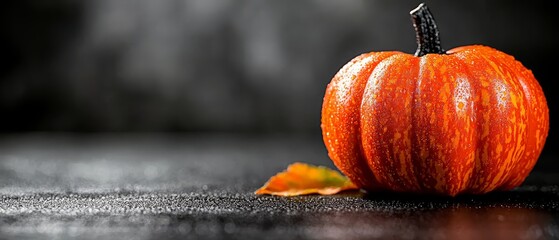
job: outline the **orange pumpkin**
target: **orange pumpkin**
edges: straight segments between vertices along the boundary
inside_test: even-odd
[[[322,134],[330,157],[338,168],[357,185],[366,190],[387,190],[401,192],[432,193],[452,196],[463,193],[481,194],[496,190],[509,190],[521,184],[534,166],[543,148],[549,129],[549,112],[543,91],[531,72],[511,56],[489,47],[476,45],[459,47],[445,52],[441,47],[437,28],[429,9],[423,4],[410,13],[416,30],[419,47],[415,55],[398,52],[372,52],[360,55],[348,63],[334,76],[325,93],[322,111]]]

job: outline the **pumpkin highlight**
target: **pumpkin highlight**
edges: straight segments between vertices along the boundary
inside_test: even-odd
[[[547,103],[541,87],[531,72],[511,56],[489,47],[476,45],[460,47],[445,51],[440,47],[439,33],[431,13],[425,5],[421,5],[411,12],[419,46],[415,55],[399,52],[369,52],[356,57],[339,70],[327,87],[323,103],[321,125],[324,143],[334,164],[359,187],[369,191],[380,190],[436,194],[453,196],[464,193],[481,194],[496,190],[509,190],[521,184],[533,168],[543,148],[549,128],[549,119]]]

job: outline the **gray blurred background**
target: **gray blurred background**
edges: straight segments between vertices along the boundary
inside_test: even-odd
[[[268,134],[285,133],[320,135],[320,111],[325,87],[337,70],[356,55],[373,50],[397,50],[412,53],[416,50],[415,37],[408,12],[418,5],[419,1],[311,0],[290,0],[286,1],[252,0],[227,1],[217,0],[137,0],[107,0],[85,1],[59,0],[42,1],[25,0],[5,2],[0,10],[0,132],[37,131],[93,132],[116,131],[223,132]],[[479,44],[488,45],[513,55],[533,71],[545,91],[550,108],[551,130],[545,153],[556,153],[559,132],[557,128],[558,95],[552,92],[556,78],[559,36],[558,1],[442,1],[426,1],[438,21],[444,48],[449,49],[460,45]]]

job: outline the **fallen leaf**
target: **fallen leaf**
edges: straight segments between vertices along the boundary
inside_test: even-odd
[[[264,194],[283,196],[297,196],[317,193],[323,195],[330,195],[335,194],[341,191],[359,189],[349,179],[338,172],[329,168],[320,166],[315,166],[303,163],[296,162],[288,166],[287,171],[281,172],[270,178],[266,184],[254,193],[259,195]]]

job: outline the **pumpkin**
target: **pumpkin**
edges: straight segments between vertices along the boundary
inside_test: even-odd
[[[393,51],[366,53],[356,57],[340,69],[327,87],[323,102],[321,124],[324,143],[334,164],[360,188],[371,191],[380,190],[447,195],[454,196],[458,194],[481,194],[496,190],[508,190],[520,185],[532,170],[543,148],[549,129],[549,112],[544,94],[539,84],[531,72],[511,56],[490,47],[475,45],[459,47],[446,51],[441,47],[439,33],[432,14],[425,5],[421,5],[410,12],[417,36],[418,48],[415,55]]]

